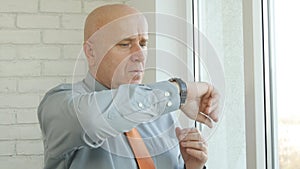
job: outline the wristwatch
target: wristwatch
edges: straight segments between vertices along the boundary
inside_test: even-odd
[[[181,105],[185,104],[187,96],[187,86],[186,84],[182,79],[178,78],[172,78],[168,80],[171,82],[176,82],[178,84],[180,91],[179,93],[180,97],[180,105]]]

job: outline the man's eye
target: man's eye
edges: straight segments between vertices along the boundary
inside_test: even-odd
[[[120,47],[130,47],[130,44],[124,43],[118,44]]]
[[[140,46],[143,47],[147,47],[147,43],[141,43]]]

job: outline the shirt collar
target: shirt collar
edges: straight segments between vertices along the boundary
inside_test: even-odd
[[[89,71],[83,81],[87,86],[90,90],[95,91],[108,90],[108,88],[103,85],[96,80],[90,73]]]

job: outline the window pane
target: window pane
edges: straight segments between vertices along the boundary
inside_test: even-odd
[[[280,168],[283,169],[294,169],[299,168],[300,154],[300,137],[299,133],[300,129],[300,111],[298,106],[299,102],[300,87],[300,80],[299,75],[300,69],[299,65],[300,61],[299,52],[299,48],[300,28],[299,19],[300,13],[299,9],[300,1],[288,0],[283,1],[277,0],[279,1],[274,1],[275,47],[276,56],[277,92],[278,127],[278,149]]]
[[[225,95],[226,95],[223,118],[222,118],[216,131],[208,141],[209,147],[209,159],[207,165],[209,169],[246,169],[246,156],[245,133],[245,115],[244,92],[243,41],[242,8],[242,0],[216,0],[212,1],[208,0],[201,0],[197,6],[199,7],[198,22],[200,31],[207,39],[209,44],[212,45],[224,70],[226,89]],[[209,51],[208,52],[205,38],[200,38],[199,47],[200,58],[212,57]],[[203,62],[200,66],[200,75],[202,75],[201,79],[210,80],[208,75],[211,73],[205,69],[205,65]],[[217,65],[215,69],[220,69]]]

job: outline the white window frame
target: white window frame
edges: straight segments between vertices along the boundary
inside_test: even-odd
[[[275,122],[277,117],[276,111],[275,88],[275,64],[273,54],[273,17],[273,5],[271,0],[243,0],[243,21],[244,43],[244,56],[245,62],[244,66],[245,74],[245,99],[246,121],[246,145],[247,165],[247,169],[259,168],[262,169],[278,169],[279,167],[278,163],[277,144],[277,127]]]
[[[266,111],[265,109],[266,117],[266,144],[267,148],[266,151],[267,169],[279,169],[278,150],[278,136],[277,132],[278,130],[278,126],[276,102],[276,76],[275,61],[274,38],[274,4],[273,0],[262,0],[263,22],[263,36],[264,56],[265,88],[265,99]]]
[[[245,91],[245,109],[246,145],[246,157],[247,169],[279,169],[279,164],[277,147],[277,120],[275,82],[275,68],[273,40],[273,15],[273,0],[243,0],[243,19],[244,65]],[[199,64],[195,59],[195,76],[198,81],[201,76],[196,72],[200,70]],[[198,8],[198,0],[193,0],[194,6]],[[198,17],[193,17],[193,23],[197,22]],[[198,50],[197,41],[195,43],[194,50]],[[194,15],[198,15],[200,14],[194,11]],[[197,40],[196,36],[193,40]]]
[[[245,95],[246,129],[246,153],[247,169],[253,169],[255,168],[266,169],[266,158],[265,117],[264,93],[263,60],[263,46],[262,25],[263,27],[262,18],[262,7],[261,0],[243,0],[243,27],[244,49],[244,61]]]

